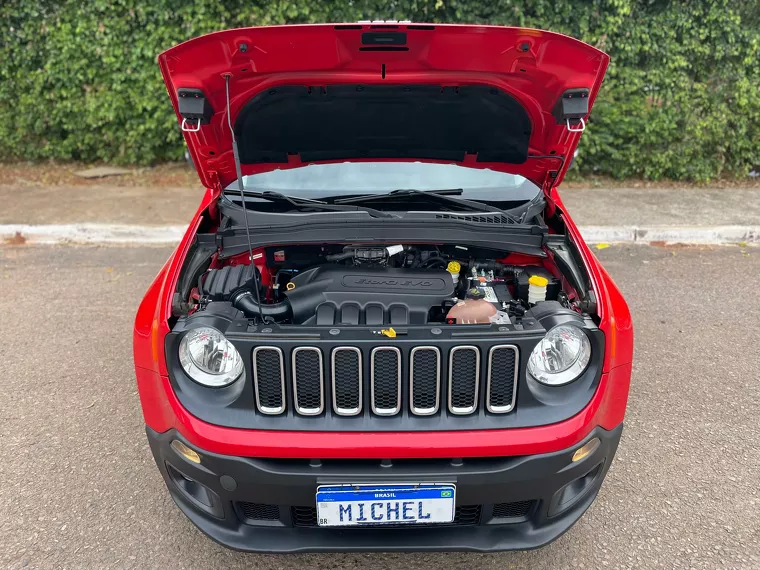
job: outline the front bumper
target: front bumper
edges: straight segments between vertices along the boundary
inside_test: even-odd
[[[197,527],[217,542],[236,550],[264,552],[355,551],[494,551],[535,548],[551,542],[571,527],[594,501],[617,447],[622,431],[622,424],[610,431],[597,427],[584,440],[566,450],[538,455],[490,458],[373,460],[363,459],[259,459],[219,455],[195,448],[173,429],[162,434],[146,429],[154,457],[175,502]],[[341,483],[395,483],[423,482],[455,483],[459,517],[450,525],[326,529],[313,526],[312,514],[317,485]],[[196,450],[202,456],[201,465],[188,461],[170,445],[175,438]],[[601,442],[593,453],[575,463],[570,460],[575,450],[596,436]]]

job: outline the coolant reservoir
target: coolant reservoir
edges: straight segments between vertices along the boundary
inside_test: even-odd
[[[489,324],[497,313],[496,307],[491,303],[483,299],[467,299],[458,303],[448,311],[446,318],[448,324]]]
[[[537,275],[532,275],[528,281],[529,285],[528,292],[528,303],[531,305],[546,300],[548,279]]]
[[[448,263],[447,270],[451,275],[454,283],[456,285],[458,284],[461,268],[460,262],[452,261]]]

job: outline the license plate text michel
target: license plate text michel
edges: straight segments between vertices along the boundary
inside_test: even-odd
[[[319,486],[317,493],[317,516],[319,526],[351,526],[362,525],[451,523],[454,517],[455,487],[450,484],[430,485],[341,485]]]

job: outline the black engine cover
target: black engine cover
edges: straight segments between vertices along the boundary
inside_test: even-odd
[[[453,297],[456,291],[451,276],[446,270],[416,270],[381,268],[367,268],[333,265],[325,265],[302,272],[290,281],[295,287],[285,293],[293,310],[293,322],[299,324],[331,325],[335,324],[350,325],[402,325],[427,323],[430,309]]]

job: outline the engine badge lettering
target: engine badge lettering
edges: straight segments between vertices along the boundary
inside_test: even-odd
[[[435,284],[431,281],[423,280],[405,279],[407,280],[391,279],[365,278],[359,278],[353,283],[357,285],[370,285],[393,286],[418,287],[429,287]]]

